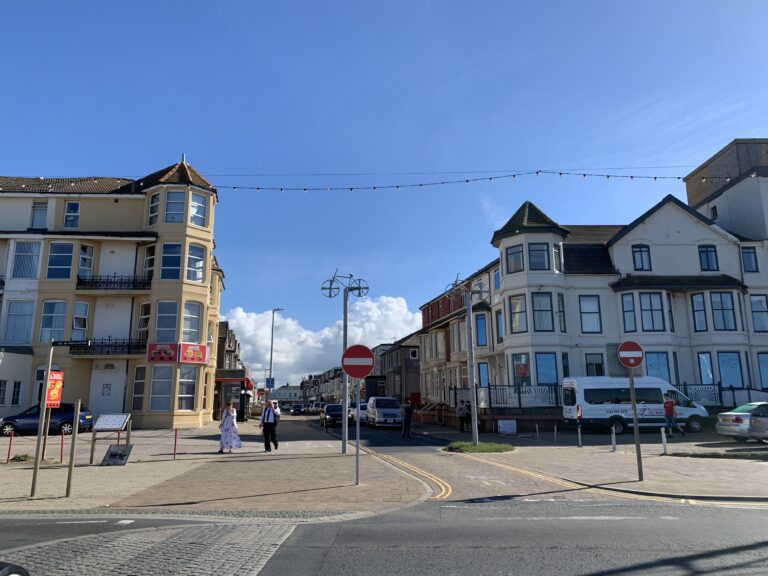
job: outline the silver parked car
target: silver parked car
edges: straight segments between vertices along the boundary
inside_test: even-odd
[[[768,402],[755,410],[751,413],[749,433],[750,437],[768,444]]]
[[[742,405],[727,412],[717,414],[716,431],[720,435],[732,437],[737,441],[746,442],[750,437],[750,427],[752,415],[768,413],[768,402],[755,402]]]

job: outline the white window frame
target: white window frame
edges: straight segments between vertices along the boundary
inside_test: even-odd
[[[179,369],[179,387],[177,397],[177,411],[194,411],[196,402],[197,382],[199,374],[199,367],[194,365],[182,365]]]
[[[12,270],[12,278],[37,279],[39,275],[41,244],[39,241],[16,241],[14,247],[14,258]],[[31,265],[27,266],[30,272],[20,270],[22,266],[19,261],[26,258],[31,259],[30,263]],[[34,248],[29,252],[20,252],[19,249],[22,246]]]
[[[167,190],[166,195],[164,223],[184,223],[186,214],[186,192],[178,190]]]
[[[88,323],[89,303],[80,301],[76,301],[73,309],[72,330],[70,339],[74,341],[82,341],[87,340],[88,330]],[[84,314],[78,312],[79,306],[81,311],[84,306]]]
[[[133,388],[132,392],[131,411],[143,411],[144,400],[146,393],[146,366],[140,365],[135,367],[134,372]],[[140,393],[137,393],[137,384],[141,383]],[[141,377],[138,376],[141,370]],[[137,399],[139,400],[137,408]]]
[[[151,382],[149,411],[154,412],[170,412],[173,408],[172,399],[173,389],[174,369],[174,365],[157,364],[152,367],[152,377]],[[160,384],[164,384],[167,383],[167,390],[158,390]]]
[[[581,325],[581,333],[586,334],[602,334],[602,319],[600,299],[599,295],[590,294],[588,295],[579,295],[579,305]],[[588,320],[594,316],[597,317],[598,330],[585,330],[585,319]],[[597,311],[588,310],[584,310],[584,303],[594,301],[597,303]]]
[[[156,243],[151,245],[145,246],[144,251],[143,269],[143,273],[144,277],[150,280],[153,278],[156,258],[157,247]]]
[[[148,341],[150,320],[151,316],[151,302],[142,302],[139,307],[139,316],[137,324],[137,339],[144,342]]]
[[[78,276],[82,278],[90,278],[93,274],[94,246],[89,244],[81,244],[80,246],[78,264]]]
[[[157,310],[155,332],[155,341],[160,342],[177,342],[178,328],[178,318],[179,306],[177,301],[159,301],[157,305]],[[173,328],[169,327],[161,327],[161,319],[167,319],[173,317]],[[163,308],[168,308],[166,307],[171,304],[175,307],[173,314],[167,312],[163,312]],[[170,334],[171,329],[173,332],[172,338],[165,338],[166,335]],[[159,337],[162,332],[163,338]]]
[[[47,300],[42,302],[40,321],[40,343],[47,343],[51,341],[64,340],[65,329],[67,316],[67,301],[63,300]],[[56,305],[63,304],[63,312],[53,313],[46,313],[46,305]],[[46,318],[51,325],[46,327]],[[61,324],[57,328],[56,324]]]
[[[34,312],[34,301],[28,300],[9,300],[6,306],[6,312],[4,336],[4,342],[7,344],[30,344],[32,337],[32,324]],[[26,317],[26,335],[21,340],[17,337],[12,338],[9,330],[11,326],[16,327],[16,323],[12,320],[17,317],[21,318]],[[22,313],[14,312],[10,309],[17,304],[25,304],[29,306],[29,311]]]
[[[194,192],[190,194],[190,214],[189,223],[203,228],[207,227],[208,198],[204,194],[194,193]],[[202,223],[201,223],[195,219],[199,220],[201,216],[201,207],[202,209]],[[197,200],[197,199],[203,200],[201,202]]]
[[[204,307],[202,303],[195,301],[187,301],[184,305],[183,330],[182,335],[182,341],[192,343],[201,343],[201,334],[202,318]],[[197,307],[197,314],[196,316],[192,308]],[[196,327],[192,324],[196,322]]]
[[[203,283],[205,282],[205,269],[206,249],[204,245],[191,243],[188,248],[187,254],[186,271],[186,280],[194,282]],[[193,255],[192,253],[193,249],[202,251],[202,255]]]
[[[65,229],[79,229],[80,202],[74,201],[68,201],[65,203],[64,226]]]
[[[148,212],[148,225],[151,226],[157,223],[159,214],[160,200],[160,193],[153,193],[150,197]]]
[[[72,263],[74,252],[74,244],[70,242],[51,242],[48,247],[48,254],[46,279],[66,280],[71,279]],[[68,264],[64,265],[57,263],[52,265],[52,258],[57,257],[65,258],[68,256],[69,260]],[[61,253],[54,253],[54,247],[65,247],[69,246],[69,254],[63,252]],[[61,271],[65,270],[67,271],[66,275],[56,275],[52,276],[52,271]]]
[[[30,228],[35,229],[46,229],[47,227],[48,201],[33,201],[30,222]],[[40,214],[42,214],[42,222],[39,221]]]
[[[161,268],[160,280],[179,280],[181,277],[181,269],[183,250],[183,245],[180,243],[162,243]],[[178,254],[166,253],[167,248],[170,252],[171,247],[178,247]],[[175,258],[179,261],[175,266],[168,266],[167,263],[172,262]],[[167,273],[172,275],[166,275]]]

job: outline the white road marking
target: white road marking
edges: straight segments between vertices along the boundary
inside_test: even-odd
[[[90,524],[103,523],[107,523],[107,520],[89,520],[85,521],[61,521],[55,523],[57,524]]]
[[[121,520],[117,522],[116,521],[116,525],[128,525],[134,523],[134,520]]]

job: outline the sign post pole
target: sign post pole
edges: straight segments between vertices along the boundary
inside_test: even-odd
[[[34,497],[36,493],[37,477],[39,472],[42,443],[43,428],[45,423],[46,410],[47,382],[51,371],[53,352],[53,338],[49,345],[49,355],[46,376],[46,381],[45,390],[41,390],[39,402],[39,419],[37,439],[31,491],[30,497]]]
[[[618,356],[619,362],[627,368],[628,372],[633,421],[633,426],[638,475],[638,480],[643,482],[644,478],[641,449],[635,385],[634,380],[634,368],[641,366],[644,360],[644,352],[640,344],[633,341],[625,341],[620,344],[618,348]]]
[[[78,399],[76,405],[73,423],[73,428],[69,461],[66,489],[66,496],[68,499],[71,495],[72,482],[74,469],[77,439],[79,428],[79,421],[81,405],[81,399]]]
[[[354,345],[346,348],[342,356],[342,365],[345,381],[350,376],[356,379],[355,389],[356,397],[356,441],[355,464],[356,468],[355,477],[355,485],[359,485],[359,479],[360,427],[360,380],[370,375],[374,368],[374,361],[375,357],[372,351],[364,345]],[[348,422],[348,408],[343,414],[343,422]]]

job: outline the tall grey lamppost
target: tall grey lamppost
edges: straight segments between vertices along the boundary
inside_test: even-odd
[[[480,299],[484,299],[488,296],[489,292],[485,287],[482,281],[477,281],[471,288],[461,281],[457,280],[447,286],[446,291],[457,294],[461,294],[464,300],[466,308],[467,357],[468,376],[473,404],[471,412],[472,441],[474,446],[479,445],[478,428],[478,399],[475,372],[474,351],[473,322],[472,305],[473,297],[476,296]]]
[[[340,288],[344,288],[343,299],[343,346],[342,355],[348,346],[347,338],[348,324],[348,304],[349,292],[359,297],[365,296],[368,292],[369,288],[366,281],[361,279],[353,279],[353,275],[339,275],[336,271],[333,277],[322,283],[321,290],[327,298],[333,298],[338,295]],[[349,399],[349,379],[347,374],[343,371],[343,402],[342,435],[342,454],[347,454]],[[359,458],[359,416],[356,420],[357,440],[356,457]],[[356,400],[359,405],[359,382],[356,386]]]
[[[278,307],[273,309],[272,308],[271,336],[270,349],[269,372],[269,377],[272,381],[274,387],[274,381],[272,369],[273,365],[273,359],[274,337],[274,331],[275,313],[284,310],[284,309]],[[268,398],[268,389],[265,381],[265,402]]]

